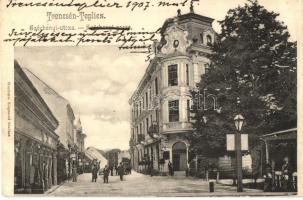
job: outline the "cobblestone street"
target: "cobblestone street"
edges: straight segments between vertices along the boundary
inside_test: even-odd
[[[236,187],[227,186],[219,184],[215,184],[215,193],[208,193],[208,182],[200,179],[180,177],[170,177],[156,176],[152,177],[134,172],[130,175],[124,176],[124,181],[120,181],[118,176],[110,176],[108,185],[103,183],[103,177],[99,175],[97,182],[91,182],[91,174],[83,174],[78,176],[78,182],[73,182],[69,181],[56,188],[52,188],[46,195],[55,196],[201,196],[216,195],[214,196],[223,195],[239,195],[236,191]],[[263,194],[258,190],[248,189],[244,189],[244,193],[240,195],[254,195]]]

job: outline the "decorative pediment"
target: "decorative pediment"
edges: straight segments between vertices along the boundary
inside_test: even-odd
[[[163,99],[172,98],[179,97],[181,94],[180,90],[178,89],[180,88],[172,88],[174,89],[169,88],[164,92]]]
[[[188,32],[186,31],[176,24],[173,24],[172,26],[168,28],[164,35],[164,40],[165,38],[166,44],[161,48],[161,52],[164,54],[180,53],[185,54],[187,49],[190,45],[190,41],[188,39]]]

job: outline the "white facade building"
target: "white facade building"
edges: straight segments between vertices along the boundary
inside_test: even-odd
[[[209,65],[209,61],[207,55],[211,53],[209,45],[213,43],[215,39],[215,33],[212,27],[213,19],[196,14],[192,12],[184,15],[179,14],[173,18],[167,19],[161,29],[161,41],[154,44],[155,48],[155,56],[149,64],[144,75],[135,91],[129,101],[131,108],[131,130],[130,151],[133,169],[137,170],[142,169],[142,165],[149,165],[155,170],[162,172],[168,172],[167,165],[169,160],[173,165],[175,171],[184,171],[187,169],[188,157],[188,148],[189,144],[186,138],[186,134],[189,134],[192,129],[190,121],[190,114],[189,110],[192,103],[192,99],[190,91],[195,88],[200,79],[201,75],[205,73]]]

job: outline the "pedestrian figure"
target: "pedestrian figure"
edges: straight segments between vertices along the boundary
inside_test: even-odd
[[[104,183],[108,183],[108,178],[110,169],[109,169],[107,165],[106,164],[103,170],[103,175]]]
[[[116,164],[115,166],[115,172],[117,176],[118,174],[118,168]]]
[[[172,176],[173,176],[173,166],[171,162],[169,160],[168,165],[169,174]]]
[[[270,165],[268,163],[266,166],[266,169],[264,177],[265,178],[264,185],[264,192],[271,192],[272,190],[272,170]]]
[[[77,182],[77,168],[75,163],[73,161],[72,172],[72,180],[73,182]]]
[[[124,170],[124,166],[123,166],[122,162],[121,162],[117,169],[118,171],[118,173],[120,177],[120,181],[123,181]]]
[[[153,174],[153,164],[151,160],[149,167],[150,175],[152,178]]]
[[[92,168],[92,182],[96,182],[98,174],[98,170],[99,170],[97,165],[95,163]]]
[[[113,166],[110,167],[111,176],[113,176]]]
[[[290,158],[286,157],[284,159],[284,164],[282,166],[282,180],[281,178],[282,187],[283,191],[289,191],[291,188],[292,173],[292,169],[289,163],[289,159]]]

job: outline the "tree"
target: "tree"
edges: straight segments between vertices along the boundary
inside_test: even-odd
[[[221,29],[221,33],[217,35],[218,39],[212,47],[213,52],[209,57],[211,64],[208,73],[202,75],[201,81],[198,85],[199,92],[202,93],[205,88],[211,93],[216,94],[220,112],[200,110],[195,101],[193,111],[194,115],[194,133],[189,137],[194,151],[213,156],[213,152],[224,154],[224,149],[222,152],[222,144],[225,148],[225,134],[235,132],[233,118],[236,112],[241,112],[245,118],[245,125],[243,128],[243,132],[249,133],[252,147],[258,143],[257,136],[276,130],[290,128],[296,126],[297,113],[296,112],[296,43],[288,41],[290,36],[285,25],[277,19],[278,14],[267,10],[256,1],[250,0],[244,6],[229,10],[224,20],[220,21]],[[209,120],[206,124],[202,121],[205,117]],[[241,100],[237,104],[237,98]],[[193,91],[194,96],[197,92]]]

